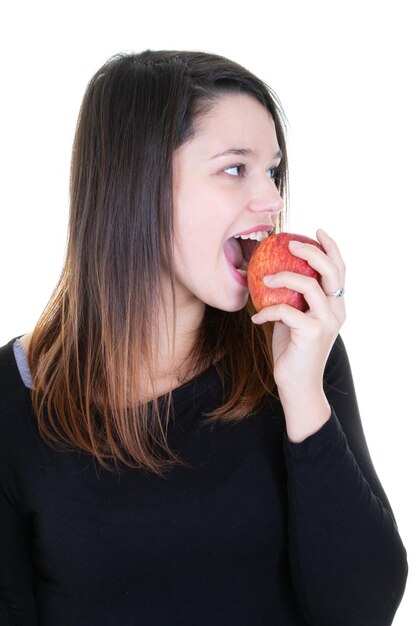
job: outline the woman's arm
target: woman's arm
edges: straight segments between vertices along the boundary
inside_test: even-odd
[[[0,482],[0,596],[11,626],[38,626],[37,613],[33,590],[33,575],[31,559],[30,536],[30,525],[29,520],[19,513],[10,499],[7,489]]]
[[[406,556],[389,503],[374,469],[363,433],[349,363],[342,340],[338,337],[327,364],[324,381],[324,389],[332,411],[332,416],[320,430],[300,443],[285,442],[285,452],[288,475],[289,513],[289,539],[290,559],[295,589],[302,609],[309,623],[324,626],[387,626],[391,623],[404,591],[407,574]]]
[[[285,417],[287,434],[285,453],[288,473],[290,558],[295,588],[302,609],[309,623],[320,626],[386,626],[390,624],[403,593],[407,571],[406,556],[387,500],[372,465],[361,425],[349,364],[339,332],[345,318],[344,298],[334,296],[345,284],[345,266],[337,245],[324,231],[320,230],[316,233],[325,252],[310,244],[288,245],[293,254],[306,260],[321,276],[320,281],[291,272],[280,272],[264,280],[271,288],[287,287],[303,294],[310,309],[305,313],[283,304],[266,307],[252,318],[255,323],[274,322],[273,345],[274,375]]]

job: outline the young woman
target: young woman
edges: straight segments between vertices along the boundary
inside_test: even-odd
[[[310,307],[306,314],[286,305],[267,307],[255,315],[249,299],[244,261],[258,241],[273,231],[286,194],[286,153],[281,108],[272,92],[246,69],[222,57],[199,52],[148,52],[113,57],[92,77],[82,105],[74,144],[68,250],[60,282],[33,333],[14,339],[0,350],[0,596],[11,625],[40,626],[262,625],[381,626],[390,624],[403,594],[407,569],[405,553],[388,500],[373,469],[361,425],[349,364],[339,331],[345,316],[343,291],[345,270],[337,245],[322,229],[316,234],[325,252],[305,243],[290,248],[320,273],[321,282],[289,272],[266,277],[268,288],[287,287],[302,292]]]

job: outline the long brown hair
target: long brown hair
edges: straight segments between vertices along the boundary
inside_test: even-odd
[[[74,143],[71,173],[69,230],[66,258],[60,280],[32,335],[28,358],[34,382],[32,398],[41,434],[50,444],[70,446],[92,455],[106,468],[121,464],[143,468],[162,476],[171,464],[181,461],[168,446],[167,433],[170,416],[170,397],[139,404],[135,391],[142,372],[148,372],[152,382],[155,363],[155,349],[161,332],[155,323],[168,295],[161,279],[161,266],[168,267],[174,302],[174,275],[172,253],[172,167],[174,151],[193,135],[196,121],[223,93],[248,93],[262,103],[272,115],[282,153],[281,172],[276,183],[281,194],[286,195],[287,166],[283,116],[279,101],[269,87],[240,65],[217,55],[198,52],[149,50],[139,54],[122,54],[111,58],[90,80],[81,106]],[[229,380],[223,405],[210,416],[211,421],[243,419],[274,387],[271,366],[271,326],[256,326],[250,321],[251,301],[246,308],[233,314],[207,306],[194,349],[189,356],[190,372],[200,371],[220,359]]]

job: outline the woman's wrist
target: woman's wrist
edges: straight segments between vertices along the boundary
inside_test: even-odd
[[[287,436],[292,443],[299,443],[319,430],[329,419],[331,415],[331,408],[323,390],[319,393],[299,393],[297,398],[287,399],[281,399],[285,417]]]

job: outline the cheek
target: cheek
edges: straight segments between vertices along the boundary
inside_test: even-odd
[[[198,266],[200,268],[213,257],[215,253],[211,241],[200,232],[193,231],[190,228],[186,233],[182,233],[177,237],[174,248],[175,252],[175,260],[178,268],[184,268],[192,272]]]
[[[178,212],[174,230],[174,241],[175,249],[178,255],[185,258],[193,256],[201,257],[208,254],[212,257],[217,254],[222,245],[224,234],[217,218],[212,211],[208,209],[201,211],[184,210]]]
[[[190,271],[194,269],[193,264],[199,264],[199,271],[212,271],[214,266],[223,256],[223,247],[228,229],[235,216],[231,214],[231,202],[225,198],[225,193],[220,193],[218,189],[214,189],[213,182],[210,187],[205,181],[200,181],[200,184],[189,185],[186,190],[184,186],[177,189],[174,207],[174,233],[175,257],[177,261],[177,269],[184,268]]]

